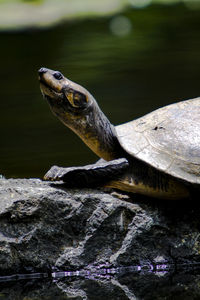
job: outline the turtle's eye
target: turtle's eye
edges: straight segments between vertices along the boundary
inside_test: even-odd
[[[59,80],[63,79],[63,75],[58,71],[57,71],[53,73],[53,75],[55,79]]]
[[[67,96],[66,94],[68,100],[72,106],[77,108],[81,108],[85,107],[88,101],[87,96],[84,94],[78,91],[74,91],[70,90],[71,91],[67,92]]]

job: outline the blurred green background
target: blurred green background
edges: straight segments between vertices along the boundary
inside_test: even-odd
[[[0,173],[8,177],[41,177],[54,164],[64,166],[84,164],[95,161],[97,157],[68,129],[53,116],[39,89],[37,70],[42,66],[61,71],[66,76],[84,86],[94,95],[103,111],[114,124],[125,122],[141,116],[161,106],[177,101],[200,96],[199,76],[200,72],[200,4],[198,0],[172,1],[129,0],[120,1],[76,0],[45,1],[40,0],[8,1],[0,0],[0,60],[1,64],[0,73],[0,110],[1,114]]]

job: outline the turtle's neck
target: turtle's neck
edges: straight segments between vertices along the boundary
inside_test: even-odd
[[[92,106],[88,110],[86,115],[82,115],[81,117],[77,117],[75,126],[70,127],[84,142],[90,149],[100,157],[108,161],[118,158],[123,157],[124,151],[119,143],[116,133],[115,128],[110,122],[100,109],[95,100]]]

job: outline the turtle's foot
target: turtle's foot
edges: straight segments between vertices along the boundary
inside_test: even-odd
[[[123,159],[119,159],[107,162],[105,161],[100,161],[96,164],[89,165],[80,167],[72,167],[64,168],[56,166],[51,167],[51,169],[44,175],[44,180],[49,180],[53,181],[62,180],[67,187],[95,187],[103,185],[109,181],[120,177],[125,171],[128,168],[129,164],[126,159],[122,158]]]
[[[52,166],[49,170],[44,176],[44,180],[58,181],[63,179],[62,178],[66,172],[66,169],[71,169],[69,168],[65,168],[56,166]]]

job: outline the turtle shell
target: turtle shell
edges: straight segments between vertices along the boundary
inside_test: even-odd
[[[200,97],[197,98],[169,105],[156,110],[140,118],[130,122],[115,127],[121,145],[128,153],[154,167],[159,170],[169,174],[175,177],[191,183],[200,184]]]

